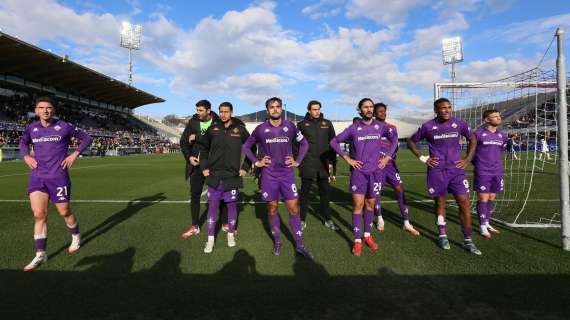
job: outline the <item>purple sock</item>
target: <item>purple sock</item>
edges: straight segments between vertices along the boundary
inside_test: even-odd
[[[47,236],[45,235],[34,235],[34,239],[35,247],[37,252],[41,252],[39,251],[45,252],[47,247]]]
[[[365,209],[363,214],[364,222],[364,232],[366,233],[370,233],[372,230],[373,224],[372,219],[373,221],[373,211],[370,211]]]
[[[493,200],[489,200],[487,203],[487,213],[486,223],[489,223],[492,217],[493,212],[494,208],[494,202]]]
[[[404,192],[396,192],[397,199],[398,203],[401,213],[402,217],[404,221],[409,221],[409,212],[408,208],[406,204]]]
[[[207,222],[208,230],[208,236],[214,236],[215,234],[216,223],[218,218],[218,212],[220,205],[220,201],[218,200],[209,200],[208,207],[208,212],[207,216],[208,218]]]
[[[73,226],[69,226],[69,225],[67,226],[69,231],[72,235],[76,235],[79,234],[79,227],[77,221],[76,224]]]
[[[438,220],[436,223],[438,228],[438,232],[440,237],[445,236],[446,236],[446,224],[445,220],[442,216],[438,216]]]
[[[479,215],[479,222],[481,226],[485,225],[486,221],[487,221],[488,209],[488,204],[487,202],[477,201],[477,211]]]
[[[462,226],[462,230],[464,239],[465,240],[471,239],[472,232],[472,228],[470,227]]]
[[[301,220],[299,214],[294,215],[290,213],[289,218],[289,222],[297,248],[301,248],[305,246],[304,245],[302,237],[301,224]]]
[[[272,235],[275,243],[281,243],[281,239],[280,234],[281,236],[280,229],[280,218],[278,213],[276,213],[272,215],[270,213],[269,217],[269,221],[271,232]]]
[[[237,222],[237,203],[235,202],[229,202],[231,203],[226,203],[228,212],[228,219],[229,231],[230,233],[234,233]]]
[[[376,203],[374,207],[374,215],[378,217],[382,217],[381,202],[381,197],[379,197],[376,199]]]
[[[362,213],[358,214],[354,213],[352,215],[353,229],[354,237],[357,241],[358,240],[362,238],[362,228],[361,230],[362,222]]]

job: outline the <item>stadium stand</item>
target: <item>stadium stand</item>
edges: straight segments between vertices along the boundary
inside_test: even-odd
[[[112,155],[157,152],[170,152],[178,150],[178,145],[170,141],[167,136],[152,126],[134,117],[133,109],[146,104],[164,102],[162,99],[69,60],[67,56],[59,56],[13,37],[0,31],[0,110],[0,148],[17,147],[19,137],[26,125],[35,119],[33,100],[40,95],[54,96],[58,102],[56,113],[58,118],[73,123],[95,138],[88,155]]]

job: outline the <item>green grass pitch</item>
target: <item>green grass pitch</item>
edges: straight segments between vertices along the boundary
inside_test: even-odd
[[[332,185],[333,219],[342,228],[338,233],[324,228],[318,214],[310,212],[304,236],[306,245],[316,257],[315,263],[298,259],[295,255],[284,206],[279,205],[285,244],[280,257],[271,256],[272,242],[267,230],[265,207],[255,195],[252,177],[247,177],[240,207],[238,246],[227,248],[225,234],[219,231],[213,254],[202,253],[206,238],[205,225],[201,234],[189,240],[178,237],[189,225],[188,187],[183,178],[183,161],[181,155],[80,158],[72,170],[72,208],[79,218],[84,243],[79,253],[70,257],[66,250],[70,240],[64,224],[51,206],[49,220],[48,263],[32,274],[24,274],[21,269],[33,256],[32,226],[33,220],[25,192],[29,171],[21,161],[0,163],[0,314],[3,319],[49,318],[66,319],[271,319],[381,319],[433,318],[447,319],[570,319],[570,254],[560,250],[560,229],[515,229],[501,226],[502,234],[487,240],[477,234],[478,224],[474,218],[474,240],[484,254],[479,257],[470,255],[461,248],[461,233],[456,209],[449,207],[448,230],[453,249],[444,252],[436,246],[437,235],[431,203],[425,194],[425,168],[406,151],[401,150],[399,162],[409,203],[412,222],[422,235],[416,238],[401,230],[401,217],[391,189],[385,190],[383,207],[387,224],[384,232],[373,231],[381,249],[375,254],[365,247],[361,258],[351,257],[351,221],[350,196],[347,192],[348,171],[344,163],[340,167],[337,181]],[[531,196],[530,211],[557,212],[558,185],[554,167],[547,166],[547,173],[538,176]]]

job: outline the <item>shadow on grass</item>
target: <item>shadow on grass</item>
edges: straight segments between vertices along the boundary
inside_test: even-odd
[[[132,247],[113,254],[89,257],[80,261],[77,265],[91,265],[87,271],[77,272],[37,271],[30,274],[12,270],[0,270],[0,315],[5,319],[243,319],[432,319],[567,319],[570,309],[567,299],[567,289],[570,284],[570,275],[401,275],[388,268],[381,268],[376,275],[331,276],[321,264],[296,259],[292,267],[294,276],[266,276],[257,271],[255,258],[243,249],[238,250],[231,261],[222,266],[218,272],[211,274],[182,274],[180,269],[181,253],[174,251],[167,252],[155,265],[146,270],[132,272],[136,250]]]
[[[142,210],[166,199],[163,193],[158,193],[154,195],[138,198],[130,201],[125,208],[113,214],[107,218],[101,223],[85,232],[82,232],[82,239],[81,246],[84,247],[90,242],[96,238],[103,235],[118,225],[124,222]],[[53,258],[63,251],[66,250],[69,244],[60,248],[53,253],[49,255],[49,259]]]

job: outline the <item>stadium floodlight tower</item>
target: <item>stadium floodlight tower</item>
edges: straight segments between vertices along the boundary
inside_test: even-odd
[[[142,29],[142,25],[131,24],[127,22],[123,22],[121,32],[121,47],[129,49],[129,64],[128,71],[129,69],[128,79],[128,83],[130,87],[132,84],[132,50],[139,50],[141,45]]]
[[[451,64],[451,78],[453,84],[456,77],[455,68],[455,64],[464,61],[462,42],[461,37],[454,37],[452,38],[447,38],[442,40],[442,57],[443,65]],[[452,89],[452,96],[451,98],[453,106],[455,106],[454,92]]]

